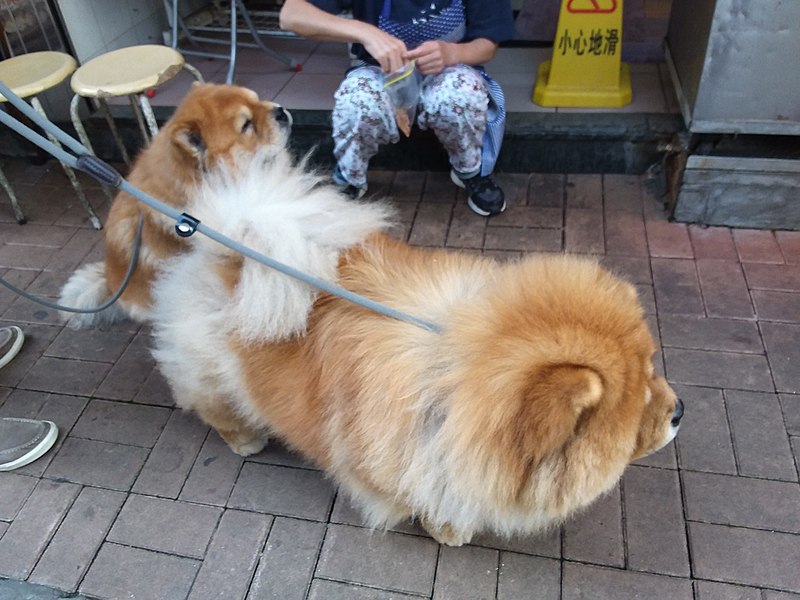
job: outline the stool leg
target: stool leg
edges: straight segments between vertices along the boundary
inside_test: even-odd
[[[70,103],[70,114],[72,123],[82,144],[91,154],[96,155],[90,140],[79,116],[79,104],[82,97],[75,93]],[[109,200],[113,200],[114,194],[109,186],[103,185],[102,188]]]
[[[16,220],[20,224],[26,224],[27,219],[22,211],[15,193],[4,173],[1,167],[0,169],[0,184],[4,188],[10,199]]]
[[[102,229],[101,223],[89,201],[86,197],[81,187],[73,170],[67,164],[60,162],[75,192],[87,211],[90,220],[95,229]],[[33,96],[31,99],[31,105],[43,118],[47,119],[47,115],[37,97]],[[61,149],[61,143],[52,135],[48,133],[47,138]]]
[[[156,119],[151,106],[145,94],[139,94],[138,98],[140,106],[149,130],[151,140],[158,132],[158,127]]]
[[[255,43],[261,50],[274,59],[284,63],[293,69],[298,70],[299,64],[295,60],[283,55],[268,47],[264,44],[259,33],[252,20],[248,11],[244,5],[242,0],[231,0],[233,12],[234,5],[238,4],[244,20],[249,29]]]
[[[150,142],[150,137],[144,119],[141,108],[138,102],[135,94],[132,94],[128,97],[143,139],[145,146],[148,146]]]
[[[192,65],[188,63],[184,63],[183,68],[189,72],[198,82],[203,83],[205,82],[204,77],[198,69]]]
[[[106,101],[102,98],[98,98],[98,101],[104,113],[104,115],[110,130],[121,153],[124,163],[130,168],[131,164],[131,160],[126,149],[115,123],[108,105]]]

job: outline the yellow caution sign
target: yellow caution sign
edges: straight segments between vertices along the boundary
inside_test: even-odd
[[[552,60],[543,62],[539,67],[533,97],[534,102],[543,106],[570,107],[619,107],[630,103],[632,98],[629,65],[621,62],[622,12],[622,0],[562,0],[556,35],[553,47]]]

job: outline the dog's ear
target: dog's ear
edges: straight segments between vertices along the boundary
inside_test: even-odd
[[[173,144],[182,151],[194,159],[198,164],[203,164],[206,154],[207,148],[200,131],[199,127],[192,125],[189,125],[175,129],[172,137]]]
[[[579,420],[585,412],[594,408],[601,401],[604,391],[604,386],[602,380],[596,371],[583,365],[563,364],[543,368],[531,376],[524,391],[518,414],[519,427],[524,428],[524,433],[520,432],[524,455],[535,464],[564,445],[574,433]]]

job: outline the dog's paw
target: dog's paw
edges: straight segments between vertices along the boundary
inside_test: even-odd
[[[235,453],[241,456],[246,457],[257,453],[264,449],[268,441],[266,437],[251,435],[239,434],[234,436],[223,436],[230,449]]]
[[[428,520],[423,518],[421,521],[422,526],[434,540],[441,544],[449,546],[461,546],[470,542],[472,535],[472,531],[460,531],[455,529],[448,523],[438,526],[431,524]]]

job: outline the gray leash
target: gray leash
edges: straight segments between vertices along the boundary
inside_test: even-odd
[[[220,244],[271,268],[321,290],[383,315],[412,324],[439,334],[442,330],[440,325],[395,309],[298,270],[273,259],[235,241],[200,222],[198,218],[179,211],[145,193],[129,183],[112,167],[92,154],[79,142],[44,118],[0,81],[0,93],[13,105],[38,126],[53,136],[76,154],[77,158],[9,115],[6,111],[0,110],[0,121],[59,160],[74,169],[78,169],[88,174],[101,183],[124,191],[150,207],[174,220],[177,236],[188,237],[198,231]]]

